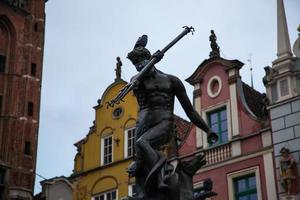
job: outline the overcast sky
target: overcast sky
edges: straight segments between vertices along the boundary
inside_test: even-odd
[[[115,73],[116,57],[120,56],[123,63],[122,72],[122,78],[127,81],[136,73],[134,68],[126,58],[127,53],[132,49],[138,37],[144,34],[148,35],[148,47],[151,52],[161,49],[182,31],[182,26],[186,25],[194,27],[196,31],[194,35],[189,34],[166,53],[163,59],[157,66],[160,70],[177,76],[183,81],[192,74],[199,64],[208,57],[210,50],[209,38],[211,28],[215,30],[221,51],[221,56],[227,59],[237,59],[246,64],[241,70],[242,80],[250,85],[249,54],[252,54],[252,61],[254,76],[254,87],[261,92],[265,92],[262,82],[264,72],[263,68],[271,63],[276,57],[276,18],[276,0],[147,0],[49,0],[46,4],[46,28],[43,73],[40,123],[37,168],[37,173],[47,178],[64,175],[68,176],[72,173],[74,157],[76,153],[74,143],[85,137],[95,117],[94,107],[108,85],[114,81]],[[285,5],[290,36],[291,44],[297,39],[297,27],[300,22],[300,0],[286,0]],[[180,106],[176,104],[174,112],[182,117],[187,118]],[[186,89],[191,100],[193,87],[185,82]],[[39,183],[42,179],[37,176],[36,181],[35,194],[41,190]]]

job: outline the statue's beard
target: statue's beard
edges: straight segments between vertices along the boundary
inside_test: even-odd
[[[140,62],[136,64],[135,65],[136,69],[139,73],[149,62],[149,60],[144,60]]]

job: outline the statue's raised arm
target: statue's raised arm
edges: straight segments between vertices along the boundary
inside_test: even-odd
[[[107,102],[107,107],[114,107],[115,104],[119,104],[128,93],[132,90],[134,86],[140,82],[143,78],[151,69],[154,65],[155,64],[160,61],[164,54],[174,45],[187,34],[190,32],[194,33],[194,29],[191,25],[191,27],[185,26],[183,31],[174,39],[166,46],[161,50],[159,50],[150,57],[149,58],[145,57],[140,57],[136,56],[136,53],[140,51],[133,52],[136,50],[143,49],[146,45],[148,40],[146,35],[141,36],[136,43],[132,52],[128,54],[128,58],[131,60],[134,65],[142,65],[138,63],[140,63],[140,59],[147,59],[147,63],[143,63],[143,64],[147,64],[142,67],[137,67],[138,73],[133,80],[121,89],[119,93],[114,99],[109,102]]]

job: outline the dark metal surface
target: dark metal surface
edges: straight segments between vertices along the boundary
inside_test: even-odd
[[[185,35],[194,29],[191,27],[185,27],[185,30],[173,40],[173,41],[160,51],[158,51],[151,56],[150,60],[146,59],[148,56],[148,51],[145,47],[145,37],[140,37],[137,43],[142,43],[142,46],[138,45],[129,53],[129,58],[139,72],[131,81],[112,102],[107,104],[110,106],[120,102],[125,95],[132,89],[137,99],[139,106],[138,118],[136,126],[135,141],[136,154],[135,159],[128,168],[129,176],[135,177],[137,193],[135,197],[130,197],[127,199],[162,200],[191,200],[195,199],[194,195],[192,178],[198,169],[205,164],[204,155],[203,153],[187,161],[177,160],[175,165],[168,162],[166,157],[161,150],[163,146],[169,144],[175,138],[173,113],[175,96],[178,99],[186,114],[193,123],[208,134],[208,142],[211,143],[217,140],[218,137],[216,133],[211,132],[210,128],[204,121],[193,107],[186,93],[183,83],[176,77],[160,71],[153,65],[161,60],[165,52],[180,40]]]
[[[132,90],[134,86],[138,84],[151,69],[154,65],[154,64],[158,62],[158,59],[155,55],[142,70],[136,75],[134,79],[132,79],[130,83],[129,83],[121,89],[119,93],[114,99],[109,102],[107,102],[107,107],[114,107],[115,104],[119,104],[128,93]],[[163,55],[165,53],[173,46],[182,38],[187,34],[190,32],[194,33],[194,28],[185,26],[183,31],[173,40],[165,47],[160,51]],[[141,37],[140,37],[135,46],[139,47],[147,44],[147,39],[145,39],[144,35]],[[141,43],[143,44],[138,44]]]

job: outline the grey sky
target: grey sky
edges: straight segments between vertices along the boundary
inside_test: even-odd
[[[249,66],[247,60],[252,52],[252,58],[255,88],[261,92],[266,92],[261,81],[264,74],[263,68],[271,63],[276,57],[276,0],[178,0],[121,0],[111,0],[107,1],[99,0],[49,0],[46,5],[46,34],[45,41],[41,109],[37,169],[37,173],[47,178],[63,175],[68,176],[72,173],[73,161],[76,151],[73,144],[85,136],[94,119],[94,107],[108,85],[114,81],[116,57],[120,56],[123,63],[122,76],[127,81],[136,73],[134,68],[126,58],[127,53],[131,50],[138,37],[144,34],[148,35],[148,48],[152,52],[162,48],[182,31],[182,26],[186,25],[193,26],[196,30],[195,34],[186,36],[168,52],[157,66],[162,71],[176,75],[183,81],[194,72],[197,67],[204,59],[208,58],[210,47],[208,39],[211,29],[215,30],[223,57],[229,59],[238,59],[245,64],[241,71],[242,80],[250,85]],[[285,5],[289,29],[291,44],[295,41],[297,34],[296,28],[300,22],[300,0],[286,0]],[[176,104],[176,113],[185,118],[186,117],[180,106]],[[193,87],[185,83],[188,94],[191,99]],[[40,191],[39,183],[41,179],[37,177],[36,192]]]

